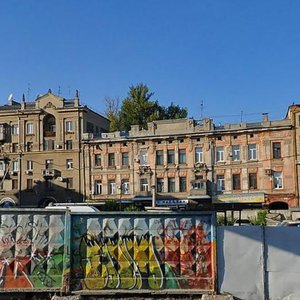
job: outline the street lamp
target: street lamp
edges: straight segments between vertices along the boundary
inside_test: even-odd
[[[151,185],[152,197],[152,208],[155,208],[156,206],[156,187],[155,185]]]

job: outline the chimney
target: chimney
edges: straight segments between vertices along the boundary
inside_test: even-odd
[[[268,114],[269,113],[264,113],[263,112],[262,117],[263,122],[268,122],[269,121]]]

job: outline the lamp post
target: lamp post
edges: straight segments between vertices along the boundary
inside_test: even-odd
[[[152,197],[152,208],[155,208],[156,206],[156,189],[155,185],[151,185]]]
[[[17,159],[18,163],[19,172],[18,175],[18,190],[19,206],[21,207],[22,190],[22,159],[23,153],[21,150],[19,153],[18,161]]]

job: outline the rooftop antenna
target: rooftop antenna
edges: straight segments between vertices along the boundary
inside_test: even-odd
[[[70,85],[68,85],[68,89],[69,97],[71,97]]]
[[[31,85],[29,82],[27,85],[27,97],[28,101],[29,101],[31,89]]]
[[[61,86],[59,84],[58,89],[58,96],[62,95],[61,94]]]
[[[241,124],[243,121],[243,111],[241,109]]]
[[[203,104],[203,100],[201,100],[201,105],[200,103],[201,111],[201,119],[203,119],[203,111],[204,105]]]

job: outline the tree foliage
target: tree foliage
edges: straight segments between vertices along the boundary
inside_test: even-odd
[[[123,101],[121,106],[118,98],[106,98],[106,116],[111,122],[110,127],[110,131],[129,131],[132,125],[139,125],[143,128],[147,128],[147,123],[153,121],[158,120],[169,119],[186,118],[188,113],[187,108],[182,108],[178,105],[174,105],[171,101],[171,105],[167,107],[161,106],[158,101],[153,101],[151,97],[155,94],[150,91],[147,85],[141,83],[135,86],[130,86],[127,97]]]

